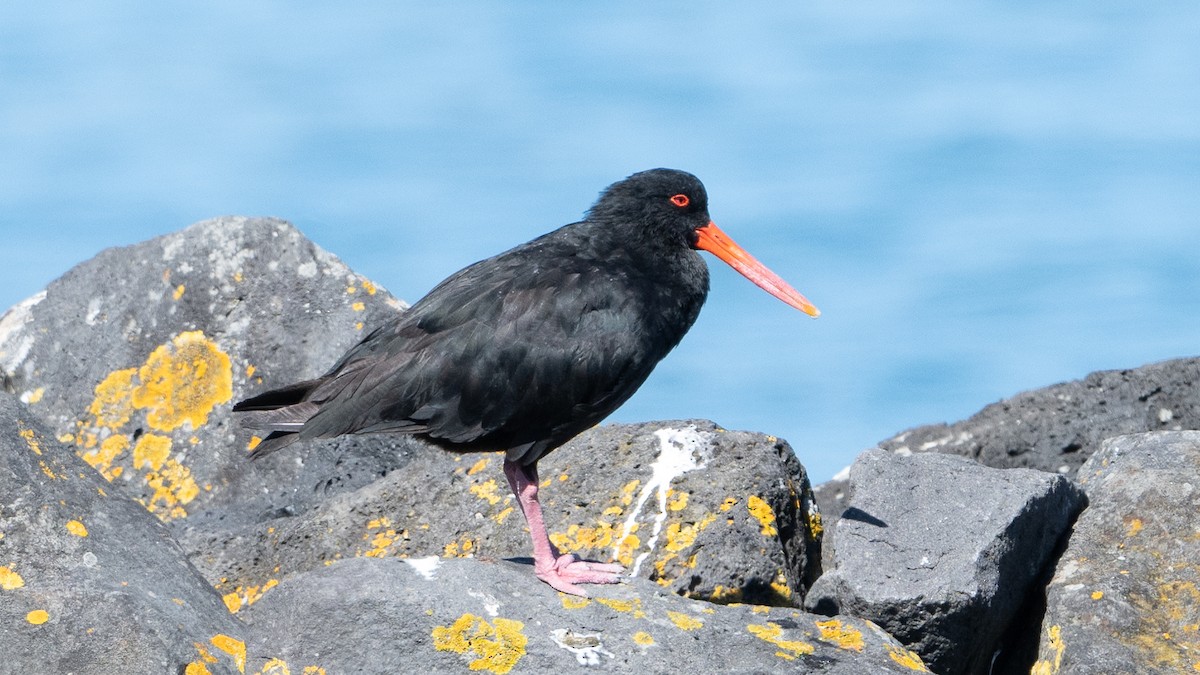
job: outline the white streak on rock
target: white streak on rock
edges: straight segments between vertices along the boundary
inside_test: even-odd
[[[659,456],[651,466],[652,475],[642,488],[635,506],[626,519],[613,550],[613,559],[618,557],[621,544],[630,532],[652,491],[657,491],[659,511],[655,518],[654,527],[645,551],[638,555],[630,575],[635,577],[645,559],[654,549],[667,515],[667,494],[673,480],[684,473],[704,466],[704,461],[697,459],[696,454],[704,455],[704,450],[708,448],[710,434],[697,431],[693,424],[684,429],[664,428],[654,432],[660,443]]]
[[[422,558],[408,558],[403,560],[425,578],[429,580],[433,580],[437,569],[441,563],[440,558],[435,555]]]
[[[468,591],[468,595],[482,601],[486,612],[493,617],[497,617],[500,604],[495,597],[490,594],[478,591]]]
[[[603,648],[599,635],[576,634],[567,629],[555,629],[551,631],[552,640],[560,647],[573,653],[579,665],[592,666],[601,665],[600,655],[614,658],[614,654]]]

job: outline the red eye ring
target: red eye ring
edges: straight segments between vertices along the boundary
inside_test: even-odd
[[[680,193],[682,194],[677,194],[670,197],[670,201],[676,206],[682,208],[689,206],[690,200],[687,195]]]

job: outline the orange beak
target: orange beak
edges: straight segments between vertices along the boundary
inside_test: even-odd
[[[821,314],[819,310],[801,294],[747,252],[710,221],[707,225],[697,229],[698,239],[696,247],[714,254],[748,279],[775,297],[815,318]]]

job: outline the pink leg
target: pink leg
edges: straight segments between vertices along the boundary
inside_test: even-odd
[[[542,580],[561,592],[588,598],[588,593],[576,583],[618,583],[619,573],[625,571],[622,565],[581,561],[571,554],[562,555],[549,540],[538,498],[538,478],[536,465],[524,466],[505,460],[504,473],[526,519],[532,540],[535,574]]]

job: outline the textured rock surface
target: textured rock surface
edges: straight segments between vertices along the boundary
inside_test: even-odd
[[[291,463],[289,477],[273,474],[271,485],[253,481],[259,475],[231,469],[245,455],[245,439],[237,437],[228,407],[235,394],[321,373],[368,329],[398,311],[399,303],[307,240],[287,222],[270,219],[224,218],[198,223],[179,232],[127,247],[106,250],[50,284],[45,292],[8,311],[0,321],[0,368],[6,389],[19,395],[62,441],[74,445],[81,456],[122,491],[138,499],[177,533],[208,517],[253,519],[338,469],[315,458],[307,464]]]
[[[823,613],[842,613],[871,619],[919,654],[938,673],[986,672],[1001,636],[1084,502],[1082,492],[1063,476],[1036,471],[991,469],[964,458],[935,454],[900,455],[876,449],[861,456],[851,468],[849,507],[833,529],[835,566],[816,582],[805,604]]]
[[[109,489],[108,484],[68,448],[61,445],[33,415],[10,394],[0,393],[0,673],[175,673],[191,662],[211,659],[212,672],[236,672],[235,661],[244,655],[245,627],[229,615],[220,598],[190,564],[164,527],[139,504]]]
[[[712,605],[665,593],[652,582],[640,579],[599,589],[592,600],[561,595],[543,584],[528,584],[529,568],[514,563],[453,559],[404,560],[361,558],[341,561],[282,582],[272,593],[240,613],[256,634],[249,646],[251,662],[277,654],[297,672],[300,667],[320,667],[331,673],[467,672],[524,673],[598,671],[629,673],[725,672],[743,673],[818,672],[831,674],[900,673],[925,670],[915,656],[869,623],[855,619],[830,619],[787,608]]]
[[[1200,431],[1150,433],[1110,438],[1080,471],[1080,479],[1089,496],[1089,506],[1079,519],[1047,591],[1048,605],[1042,629],[1039,660],[1033,671],[1041,675],[1108,673],[1200,673]]]
[[[939,424],[914,428],[879,444],[889,450],[932,451],[966,456],[996,468],[1026,467],[1072,475],[1105,439],[1116,435],[1163,430],[1200,429],[1200,358],[1187,358],[1147,365],[1140,368],[1094,372],[1083,379],[1025,392],[988,406],[970,418],[952,425]]]
[[[692,597],[789,605],[816,569],[808,562],[820,555],[810,527],[818,527],[807,477],[787,443],[761,434],[721,430],[710,422],[696,420],[596,427],[550,455],[541,463],[542,499],[552,539],[561,548],[591,559],[620,560],[632,574],[657,581],[663,587]],[[267,459],[285,464],[310,455],[338,453],[337,444],[384,445],[397,454],[397,468],[364,487],[329,498],[315,508],[228,531],[192,529],[185,541],[197,564],[228,598],[231,609],[253,601],[282,579],[340,558],[448,556],[519,557],[530,555],[528,533],[503,476],[499,454],[454,455],[409,439],[379,436],[293,446]],[[272,471],[254,463],[247,471]],[[354,456],[368,454],[359,447]]]

